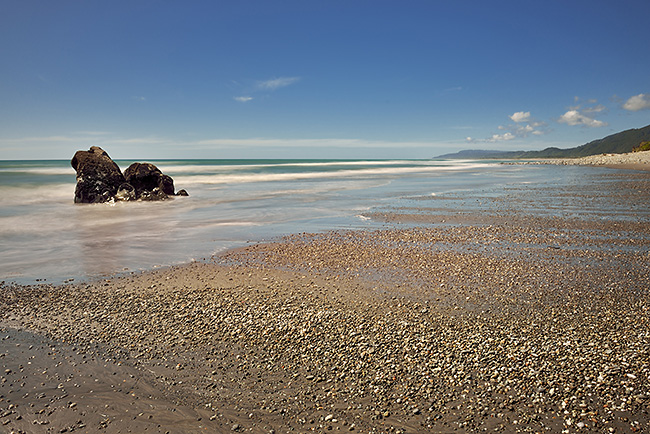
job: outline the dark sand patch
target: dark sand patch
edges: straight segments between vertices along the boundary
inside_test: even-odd
[[[146,371],[136,369],[127,363],[117,362],[96,356],[90,346],[83,348],[51,340],[36,334],[12,328],[1,328],[0,333],[1,382],[0,389],[0,422],[7,432],[41,433],[48,432],[167,432],[172,425],[177,432],[205,432],[205,428],[213,428],[215,424],[209,421],[210,414],[204,410],[178,404],[156,387],[156,379]]]

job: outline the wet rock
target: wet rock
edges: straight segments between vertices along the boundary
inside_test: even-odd
[[[137,199],[136,192],[135,188],[129,183],[121,184],[115,196],[115,199],[121,201],[132,201]]]
[[[150,191],[144,189],[138,197],[139,200],[146,201],[156,201],[168,199],[169,195],[165,194],[162,190],[157,187]]]
[[[156,166],[150,163],[133,163],[125,170],[124,174],[126,181],[134,187],[138,198],[147,193],[151,193],[158,188],[160,192],[166,195],[174,195],[174,184],[171,177],[162,173]],[[159,193],[157,196],[161,196]]]
[[[101,147],[93,146],[87,151],[77,151],[71,161],[71,165],[76,170],[77,186],[76,184],[74,203],[100,203],[112,201],[117,192],[119,186],[126,182],[125,178],[121,172],[119,167]]]
[[[75,192],[75,203],[99,203],[117,201],[131,201],[135,200],[154,201],[167,199],[171,196],[189,196],[185,190],[181,190],[175,195],[174,190],[174,183],[171,177],[162,173],[156,166],[150,163],[133,163],[123,174],[118,166],[102,148],[94,146],[87,151],[77,151],[71,161],[71,165],[77,171],[77,184]]]

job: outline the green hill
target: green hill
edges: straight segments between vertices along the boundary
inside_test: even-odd
[[[650,125],[639,129],[632,129],[617,133],[588,143],[577,147],[565,149],[550,147],[540,151],[500,151],[478,150],[466,150],[451,154],[442,155],[435,158],[458,159],[523,159],[546,158],[574,158],[606,153],[626,153],[631,152],[643,142],[650,141]]]

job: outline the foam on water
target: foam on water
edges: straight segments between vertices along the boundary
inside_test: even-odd
[[[382,226],[362,214],[393,206],[419,206],[422,199],[439,200],[454,198],[456,206],[476,208],[475,192],[481,189],[483,197],[487,198],[500,185],[544,182],[560,173],[554,168],[504,166],[486,162],[467,161],[399,160],[373,161],[218,161],[153,161],[162,171],[173,176],[176,189],[187,189],[190,197],[179,197],[169,201],[82,205],[73,203],[75,177],[68,161],[50,162],[0,162],[0,280],[32,281],[43,277],[53,282],[106,275],[127,270],[147,269],[209,257],[214,253],[256,240],[268,239],[290,233],[343,229],[375,228]],[[129,162],[117,161],[123,169]]]
[[[7,186],[2,186],[2,194],[0,197],[0,207],[14,206],[19,205],[29,205],[55,203],[69,202],[70,197],[74,197],[75,184],[66,184]]]
[[[488,167],[486,164],[471,164],[467,163],[456,165],[438,165],[432,166],[418,165],[414,167],[397,167],[328,171],[295,172],[281,173],[223,174],[184,176],[178,177],[176,183],[181,184],[226,184],[260,182],[295,181],[318,180],[332,178],[359,179],[370,177],[394,177],[411,174],[422,174],[449,171],[469,170]]]

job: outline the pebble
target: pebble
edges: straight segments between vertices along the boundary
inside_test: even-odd
[[[78,343],[81,352],[97,343],[111,358],[159,372],[160,386],[199,406],[207,403],[230,411],[222,416],[210,415],[209,421],[231,431],[245,430],[240,423],[271,427],[318,431],[319,422],[348,421],[347,429],[366,432],[380,426],[393,432],[415,426],[419,432],[452,430],[475,432],[502,425],[504,430],[561,431],[563,421],[582,419],[571,426],[590,430],[592,417],[599,421],[599,431],[631,419],[639,422],[639,432],[650,431],[650,421],[647,412],[650,308],[647,301],[650,284],[650,225],[644,219],[584,219],[521,215],[504,203],[503,215],[484,225],[404,225],[386,229],[290,235],[278,241],[255,245],[216,258],[224,265],[197,263],[100,283],[77,283],[59,287],[25,287],[19,292],[0,287],[0,312],[10,312],[25,327],[46,329],[56,339]],[[650,181],[642,176],[632,182],[644,199],[640,204],[646,207]],[[623,187],[606,193],[625,202],[630,196]],[[573,201],[586,200],[577,192],[560,192]],[[73,383],[60,378],[62,388],[70,392]]]

